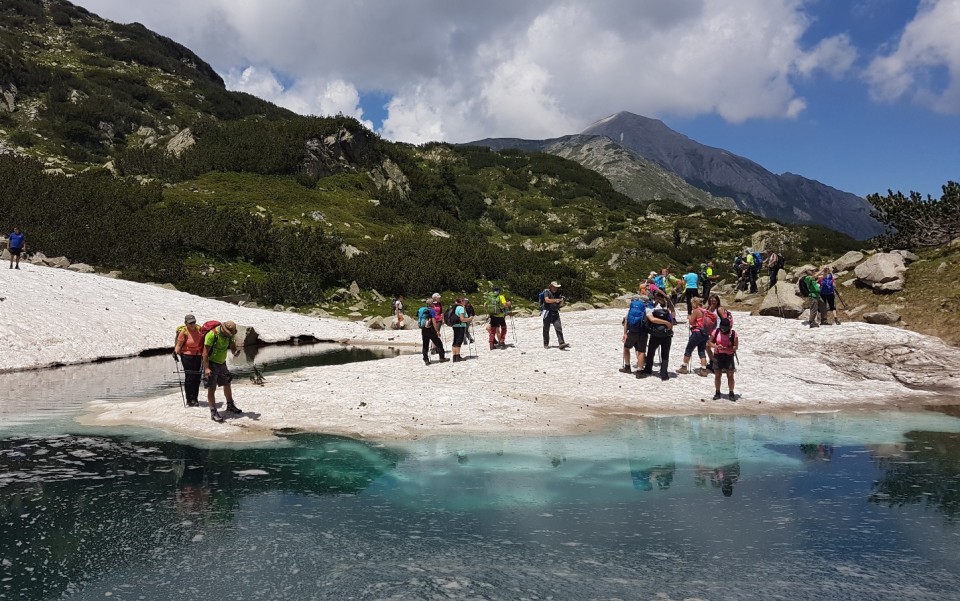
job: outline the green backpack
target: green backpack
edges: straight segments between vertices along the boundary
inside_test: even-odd
[[[487,313],[491,315],[497,315],[503,313],[503,307],[500,301],[500,294],[491,291],[487,296],[485,306]]]

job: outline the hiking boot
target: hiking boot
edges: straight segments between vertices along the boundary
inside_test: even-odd
[[[210,413],[211,413],[211,420],[212,420],[218,423],[222,423],[224,422],[224,418],[218,413],[216,409],[212,409]]]
[[[441,363],[449,362],[451,360],[447,358],[440,358],[439,361]]]
[[[199,401],[197,400],[187,400],[187,402],[186,403],[188,407],[198,407],[199,405]]]
[[[239,408],[232,402],[228,402],[226,406],[226,411],[236,414],[241,414],[244,412]]]
[[[837,318],[835,318],[834,323],[836,325],[841,325],[841,321]]]
[[[652,372],[641,370],[639,370],[635,372],[635,377],[639,379],[642,379],[647,377],[652,374]]]
[[[558,348],[562,350],[568,348],[569,348],[570,344],[568,343],[561,343]]]
[[[549,344],[544,344],[543,347],[544,349],[548,349],[549,348]]]
[[[669,375],[667,374],[661,374],[660,377],[662,381],[668,381],[669,379]]]
[[[507,344],[504,342],[500,342],[497,347],[503,350],[504,350],[507,348]]]
[[[489,343],[489,348],[491,351],[495,349],[497,347],[496,343],[492,342]]]
[[[730,391],[728,395],[729,400],[731,401],[735,401],[740,397],[732,391]]]
[[[632,368],[628,365],[624,366],[618,370],[620,373],[624,373],[628,374],[632,373]]]
[[[818,326],[820,325],[815,322],[810,322],[809,327],[811,328],[815,328],[820,327]]]
[[[708,375],[708,371],[704,368],[700,368],[695,372],[698,376],[703,377],[707,377]]]
[[[683,364],[677,371],[678,374],[687,374],[689,373],[687,365]]]
[[[718,389],[718,391],[716,391],[713,397],[712,396],[713,400],[720,400],[721,398],[721,393]]]
[[[429,358],[428,357],[424,357],[423,360],[425,364],[429,366],[431,363]]]

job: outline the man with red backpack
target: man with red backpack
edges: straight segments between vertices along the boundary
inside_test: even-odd
[[[218,385],[223,387],[227,412],[238,414],[243,412],[234,403],[231,386],[232,375],[227,367],[226,362],[228,350],[236,357],[240,352],[235,343],[237,327],[233,321],[228,321],[221,323],[213,321],[207,321],[200,330],[205,333],[202,358],[203,372],[206,379],[207,398],[212,420],[221,423],[225,420],[217,411],[215,399],[215,392]]]
[[[735,358],[739,343],[739,338],[733,329],[729,316],[719,319],[719,325],[710,336],[707,346],[713,350],[716,363],[715,372],[715,394],[712,400],[719,400],[721,396],[721,382],[723,371],[727,374],[728,391],[730,400],[735,401],[737,397],[734,392],[734,386]]]

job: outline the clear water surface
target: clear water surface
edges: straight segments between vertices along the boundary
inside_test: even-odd
[[[0,599],[929,599],[957,599],[960,593],[960,420],[947,410],[909,413],[830,413],[772,417],[688,417],[624,420],[605,433],[567,438],[447,437],[387,445],[319,435],[291,435],[278,444],[256,448],[205,448],[157,440],[148,432],[114,434],[24,421],[0,434]]]

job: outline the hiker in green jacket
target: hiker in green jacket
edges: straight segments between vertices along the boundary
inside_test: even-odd
[[[810,310],[809,321],[809,328],[819,327],[819,318],[825,315],[826,309],[825,304],[821,296],[820,286],[814,274],[815,269],[808,269],[805,273],[801,280],[802,284],[806,291]]]

